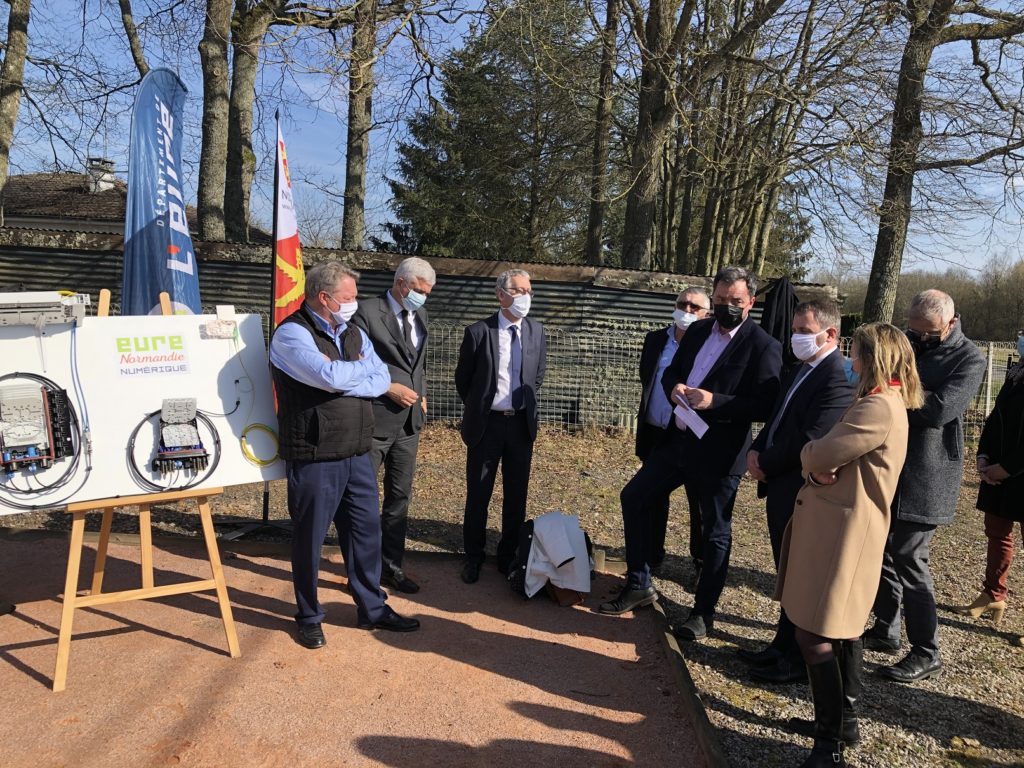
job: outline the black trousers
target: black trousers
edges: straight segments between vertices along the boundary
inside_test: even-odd
[[[408,511],[411,498],[419,439],[419,432],[411,433],[408,424],[393,435],[374,435],[371,452],[376,477],[382,464],[384,468],[383,485],[383,498],[381,510],[382,550],[382,564],[384,572],[401,570],[404,556],[408,523]]]
[[[663,562],[666,553],[665,544],[667,533],[667,525],[671,504],[671,492],[650,498],[648,502],[651,517],[650,540],[650,548],[647,558],[648,565],[653,565]],[[701,563],[703,556],[703,538],[699,497],[692,487],[685,487],[688,505],[689,525],[689,553],[693,563]],[[655,445],[667,442],[669,433],[667,429],[662,431]]]
[[[804,483],[803,476],[798,471],[770,480],[767,487],[766,506],[767,523],[775,568],[778,573],[782,542],[785,530],[792,516],[797,495]],[[800,658],[800,653],[795,638],[795,628],[782,608],[771,645],[795,658]]]
[[[467,448],[466,471],[466,499],[463,531],[466,560],[484,562],[488,509],[500,463],[503,477],[503,493],[501,535],[497,550],[498,563],[510,563],[515,554],[520,526],[525,521],[526,506],[534,440],[530,437],[525,410],[506,416],[502,412],[492,411],[480,442]]]

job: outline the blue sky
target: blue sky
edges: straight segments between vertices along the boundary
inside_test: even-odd
[[[322,72],[307,71],[286,77],[274,94],[258,100],[253,145],[260,163],[251,202],[254,221],[268,226],[271,219],[274,111],[280,107],[300,219],[329,217],[340,233],[342,179],[344,175],[346,93],[344,78],[332,79]],[[950,217],[930,234],[913,224],[905,259],[905,269],[944,269],[955,266],[978,270],[994,256],[1021,259],[1024,223],[1019,212],[1010,207],[997,211],[994,205],[991,215]],[[107,69],[131,73],[132,65],[115,4],[109,0],[49,0],[34,7],[30,36],[30,55],[44,56],[77,45]],[[366,206],[369,232],[379,234],[379,225],[391,218],[387,176],[393,173],[397,142],[403,135],[403,121],[421,102],[416,99],[405,100],[410,57],[407,43],[400,37],[377,66],[379,84],[374,115],[381,123],[372,136]],[[161,45],[144,29],[147,57],[151,66],[166,66],[178,72],[190,91],[185,118],[187,179],[185,184],[188,197],[195,200],[202,90],[196,46],[201,30],[191,29],[182,36],[183,46]],[[844,227],[852,244],[837,254],[827,239],[816,233],[810,247],[817,257],[812,266],[859,272],[869,269],[877,221],[869,217]],[[120,176],[127,171],[128,106],[132,94],[126,91],[113,97],[121,112],[92,133],[75,139],[80,155],[102,155],[113,159]],[[18,130],[11,154],[12,174],[52,168],[54,151],[38,138],[38,120],[23,100]],[[439,58],[466,31],[466,20],[454,26],[437,25],[431,45]],[[280,70],[265,66],[256,92],[269,92]],[[57,147],[57,156],[64,167],[80,170],[69,149]],[[148,5],[163,5],[159,0],[134,0],[136,19],[144,18]],[[286,44],[275,50],[305,62],[303,49],[290,50]],[[984,190],[992,200],[1000,198],[998,184]],[[321,192],[316,186],[327,188],[332,194]],[[82,17],[89,19],[83,30]]]

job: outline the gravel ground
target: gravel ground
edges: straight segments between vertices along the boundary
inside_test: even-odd
[[[849,754],[851,766],[1024,766],[1024,650],[1014,644],[1024,630],[1022,614],[1009,610],[997,629],[987,619],[972,620],[952,614],[948,606],[969,602],[977,593],[984,562],[984,540],[981,515],[973,509],[978,479],[970,469],[965,477],[957,521],[936,534],[932,551],[945,673],[939,678],[909,686],[885,681],[870,673],[880,664],[891,663],[892,657],[867,652],[864,696],[861,707],[863,743]],[[747,479],[741,484],[734,522],[734,541],[730,574],[711,638],[684,648],[689,668],[733,766],[791,766],[800,762],[810,742],[780,730],[777,725],[792,715],[811,716],[807,686],[763,686],[750,680],[735,653],[736,647],[757,647],[771,638],[778,607],[769,597],[775,580],[762,504],[756,499],[754,484]],[[545,428],[537,438],[530,496],[530,516],[555,508],[577,514],[597,545],[621,556],[622,535],[617,493],[637,467],[631,435],[597,431],[577,435]],[[456,551],[460,548],[465,452],[456,429],[432,424],[422,437],[408,545],[415,550]],[[656,583],[670,620],[682,621],[692,604],[692,574],[688,558],[670,554]],[[234,487],[212,502],[216,518],[227,524],[260,517],[262,485]],[[164,532],[198,536],[198,518],[185,508],[154,508],[154,527]],[[681,491],[675,498],[667,550],[684,556],[687,551],[687,509]],[[66,530],[69,517],[62,513],[35,513],[9,516],[4,525]],[[283,482],[271,483],[271,518],[286,518]],[[137,526],[135,514],[117,514],[113,529],[133,532]],[[491,525],[496,525],[501,483],[492,502]],[[268,529],[249,538],[271,538],[282,535]],[[98,528],[98,515],[90,523],[90,530]]]

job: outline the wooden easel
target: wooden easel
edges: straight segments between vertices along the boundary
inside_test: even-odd
[[[65,510],[73,516],[53,691],[65,690],[75,609],[97,605],[117,603],[211,590],[216,591],[230,656],[236,658],[241,656],[212,521],[209,498],[223,493],[223,488],[208,488],[138,495],[68,504]],[[205,542],[213,578],[159,586],[154,581],[151,522],[151,504],[177,501],[194,498],[198,506]],[[137,506],[139,511],[142,588],[106,593],[101,592],[114,507]],[[78,596],[78,583],[84,538],[86,512],[101,509],[103,514],[90,594]],[[98,316],[105,316],[109,313],[110,291],[105,289],[100,294]],[[169,298],[165,292],[160,298],[164,314],[171,314]]]

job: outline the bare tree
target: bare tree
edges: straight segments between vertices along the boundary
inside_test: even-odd
[[[958,3],[953,0],[908,0],[902,10],[908,33],[899,72],[893,114],[885,186],[879,211],[879,224],[864,315],[866,320],[890,320],[893,312],[911,216],[915,177],[921,171],[952,172],[981,167],[991,161],[1002,159],[1016,165],[1017,171],[1024,160],[1017,152],[1024,147],[1024,108],[1020,99],[1019,69],[1016,74],[1017,101],[1000,92],[993,76],[993,67],[980,47],[983,41],[1002,41],[995,51],[998,68],[1008,44],[1024,32],[1024,10],[1018,7],[1015,11],[986,6],[978,2]],[[973,67],[981,73],[977,91],[988,94],[1004,120],[979,127],[969,126],[970,116],[960,105],[958,122],[968,124],[968,131],[958,125],[957,131],[964,139],[957,148],[945,147],[940,127],[934,136],[927,136],[922,118],[925,111],[925,83],[937,48],[954,43],[970,43]],[[927,159],[921,157],[922,147],[927,145],[937,156]],[[958,149],[964,153],[941,156],[943,149]]]
[[[596,114],[594,128],[594,142],[590,202],[585,250],[585,259],[589,265],[602,265],[604,260],[603,222],[607,206],[608,170],[610,133],[612,118],[613,80],[616,64],[618,27],[621,10],[621,0],[607,0],[604,30],[601,36],[601,64],[599,77]]]
[[[345,186],[342,231],[342,247],[351,250],[363,249],[366,237],[365,210],[366,173],[372,117],[374,82],[373,66],[376,59],[378,0],[366,0],[356,9],[352,35],[352,48],[349,66],[349,89],[347,122]]]
[[[0,69],[0,211],[2,211],[2,191],[7,182],[10,150],[19,111],[25,65],[28,49],[28,30],[30,11],[30,0],[10,0],[10,9],[7,28],[8,32],[3,63]]]
[[[229,109],[228,47],[231,22],[231,4],[222,0],[207,0],[206,18],[203,37],[198,46],[203,74],[203,99],[202,140],[197,200],[199,237],[204,240],[221,241],[225,239],[225,221],[224,202],[228,143]]]

